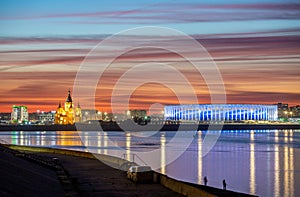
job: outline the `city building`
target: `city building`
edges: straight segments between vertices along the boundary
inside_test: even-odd
[[[29,120],[31,124],[53,124],[55,121],[55,113],[57,112],[53,111],[46,112],[38,110],[36,111],[38,112],[35,112],[29,113]]]
[[[127,110],[125,111],[125,115],[127,119],[128,120],[132,120],[137,123],[140,124],[148,124],[146,123],[150,121],[150,120],[148,116],[147,115],[147,110],[142,110],[135,109],[131,110]]]
[[[127,118],[124,113],[116,113],[112,114],[112,112],[110,116],[110,114],[107,115],[112,117],[112,121],[122,122],[123,121],[127,120]]]
[[[12,108],[11,119],[11,123],[17,124],[18,123],[27,123],[28,121],[28,110],[26,106],[18,106],[14,105]]]
[[[91,120],[101,120],[100,113],[98,115],[98,110],[90,109],[83,109],[81,110],[82,116],[82,122],[85,122]]]
[[[55,121],[55,113],[57,112],[53,111],[48,111],[50,112],[43,112],[38,114],[38,120],[40,124],[53,124]]]
[[[81,108],[78,102],[78,106],[75,108],[74,106],[71,95],[70,91],[69,89],[67,98],[63,107],[62,108],[61,103],[59,103],[55,116],[55,123],[58,124],[73,124],[76,122],[81,122],[82,117]]]
[[[151,123],[156,124],[154,123],[158,124],[162,124],[164,120],[164,113],[160,113],[158,114],[154,114],[150,115]]]
[[[11,113],[2,113],[4,112],[0,113],[0,124],[1,124],[5,125],[10,123],[11,121]]]
[[[115,121],[114,116],[114,115],[115,114],[111,113],[104,112],[102,116],[102,120],[105,121]]]
[[[297,106],[293,106],[289,108],[289,115],[288,113],[289,117],[294,118],[300,118],[300,105],[295,105]]]
[[[299,118],[300,116],[300,105],[293,106],[289,107],[289,105],[285,103],[279,103],[277,104],[278,108],[278,118],[284,119],[293,118]]]
[[[0,114],[0,120],[10,121],[11,119],[11,113],[7,112],[8,113],[2,112]]]
[[[147,116],[147,111],[145,110],[141,110],[136,109],[132,110],[126,110],[125,114],[126,114],[127,119],[141,118],[145,118],[143,117]]]
[[[31,123],[35,123],[39,121],[38,113],[39,114],[38,112],[33,112],[28,114],[29,118],[29,120]]]
[[[169,120],[172,121],[237,121],[256,120],[254,121],[260,120],[273,121],[277,120],[278,116],[278,112],[277,105],[248,104],[196,104],[192,105],[171,105],[165,106],[164,111],[165,112],[164,117],[165,122]]]
[[[277,104],[278,110],[278,118],[286,118],[289,111],[289,105],[285,103],[279,103]]]

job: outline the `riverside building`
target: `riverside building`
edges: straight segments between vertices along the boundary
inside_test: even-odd
[[[14,105],[12,108],[11,119],[11,123],[16,124],[20,123],[24,123],[28,122],[28,111],[26,106],[18,106]]]
[[[60,102],[59,105],[55,114],[55,123],[58,124],[73,124],[76,122],[81,122],[82,117],[81,108],[78,102],[78,105],[75,109],[70,92],[70,89],[68,92],[68,95],[65,103],[63,107],[62,107]]]
[[[191,105],[168,105],[164,107],[164,120],[167,121],[194,121],[192,122],[199,121],[245,121],[249,120],[260,121],[273,121],[277,120],[278,116],[278,112],[277,105],[252,104],[193,104]]]

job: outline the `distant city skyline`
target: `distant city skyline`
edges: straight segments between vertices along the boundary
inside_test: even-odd
[[[29,113],[39,110],[45,111],[56,110],[58,103],[65,101],[65,92],[73,88],[73,84],[80,65],[91,49],[103,39],[125,29],[138,27],[147,25],[173,28],[183,32],[193,37],[206,48],[217,65],[223,78],[228,103],[274,104],[280,102],[287,103],[292,106],[300,104],[300,77],[300,4],[296,1],[281,1],[277,0],[247,1],[234,0],[228,1],[203,1],[199,2],[192,0],[183,2],[173,1],[131,1],[130,3],[109,1],[30,1],[1,1],[0,11],[0,112],[10,112],[13,105],[27,105]],[[210,97],[207,85],[199,74],[188,68],[188,62],[182,62],[179,57],[166,51],[141,49],[133,51],[118,58],[101,79],[95,95],[96,109],[110,112],[111,96],[114,86],[118,79],[132,63],[155,61],[172,64],[183,73],[193,86],[199,103],[210,103]],[[130,108],[149,109],[153,103],[170,104],[180,104],[174,92],[163,85],[155,83],[148,83],[136,89],[131,97]],[[117,42],[114,48],[107,50],[107,56],[120,47]],[[74,104],[81,102],[81,98],[74,98]],[[185,93],[181,83],[177,83],[178,87]],[[144,79],[142,75],[131,81]],[[174,42],[181,42],[170,35]]]

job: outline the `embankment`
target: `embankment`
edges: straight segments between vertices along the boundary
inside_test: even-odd
[[[155,182],[167,188],[185,196],[193,197],[200,196],[210,197],[223,196],[242,197],[246,196],[251,197],[252,195],[226,190],[200,185],[185,182],[174,179],[154,171],[154,177]],[[22,151],[39,154],[41,153],[48,154],[57,155],[59,158],[59,155],[65,155],[78,157],[92,159],[98,158],[101,162],[108,163],[115,168],[117,168],[121,166],[128,161],[123,159],[111,156],[105,155],[93,154],[86,152],[75,151],[69,150],[48,148],[36,147],[23,146],[9,145],[4,145],[7,147],[14,150]],[[110,185],[105,186],[105,189],[109,189],[109,187],[117,188],[122,186],[121,182],[127,177],[122,173],[118,173],[117,177],[112,178],[114,179],[109,179],[109,176],[114,176],[115,173],[111,173],[108,165],[106,171],[102,171],[98,175],[104,176],[105,180],[116,181],[120,185]],[[77,167],[75,167],[76,170],[83,169],[83,168],[78,161],[86,163],[82,166],[86,165],[91,170],[97,168],[96,166],[92,167],[92,160],[78,160],[76,163]],[[73,161],[69,160],[63,164],[69,174],[73,174],[72,169],[74,166],[75,159],[71,160]],[[133,187],[145,187],[142,191],[146,189],[153,188],[159,189],[155,186],[157,184],[139,184]],[[88,176],[96,176],[91,178],[91,181],[95,180],[99,180],[104,177],[98,177],[94,172],[84,171],[83,170],[83,174],[93,173]],[[90,188],[88,192],[93,192],[95,189],[101,191],[103,190],[103,183],[97,188]],[[80,183],[80,176],[78,176],[78,180],[76,182]],[[126,185],[126,189],[128,187],[128,183],[126,181]],[[134,192],[129,190],[126,192]],[[125,192],[123,188],[122,187],[122,191]],[[151,192],[155,192],[155,190]],[[63,160],[60,161],[63,162]]]

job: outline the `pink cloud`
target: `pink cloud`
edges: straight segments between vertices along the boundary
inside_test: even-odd
[[[300,48],[300,36],[264,36],[256,37],[238,36],[218,35],[209,37],[196,35],[197,40],[208,50],[220,68],[227,92],[228,102],[236,102],[257,103],[262,102],[273,103],[279,101],[288,102],[292,104],[299,104]],[[32,111],[44,105],[44,110],[55,110],[57,103],[64,100],[68,89],[72,88],[77,69],[88,51],[85,40],[79,42],[72,40],[63,39],[63,43],[68,43],[69,48],[55,49],[49,49],[47,45],[40,45],[38,49],[33,49],[29,46],[16,50],[8,50],[2,49],[0,53],[1,60],[0,69],[0,83],[5,85],[0,88],[0,111],[5,111],[10,105],[26,103]],[[119,57],[114,63],[111,68],[106,71],[101,79],[97,94],[96,105],[109,111],[110,98],[114,85],[123,73],[133,64],[152,61],[174,63],[181,72],[186,75],[196,89],[200,103],[210,103],[210,98],[207,86],[198,74],[187,68],[186,61],[176,54],[160,49],[149,48],[132,51]],[[172,92],[153,85],[136,92],[132,99],[135,106],[150,106],[152,102],[171,103],[175,105],[177,101]],[[31,68],[17,73],[12,69],[7,69],[7,64],[14,68],[26,67]],[[14,44],[18,49],[18,44],[22,45],[31,41],[24,39],[17,39]],[[32,65],[40,64],[44,68],[49,69],[46,71],[35,70]],[[104,52],[109,55],[120,46],[116,42],[113,48]],[[53,39],[47,43],[54,46],[61,41],[59,37],[57,41]],[[74,70],[70,71],[64,66],[74,64]],[[184,41],[177,37],[175,41],[184,46]],[[38,40],[31,40],[38,45]],[[102,61],[94,57],[96,61]],[[57,68],[62,69],[58,73]]]

